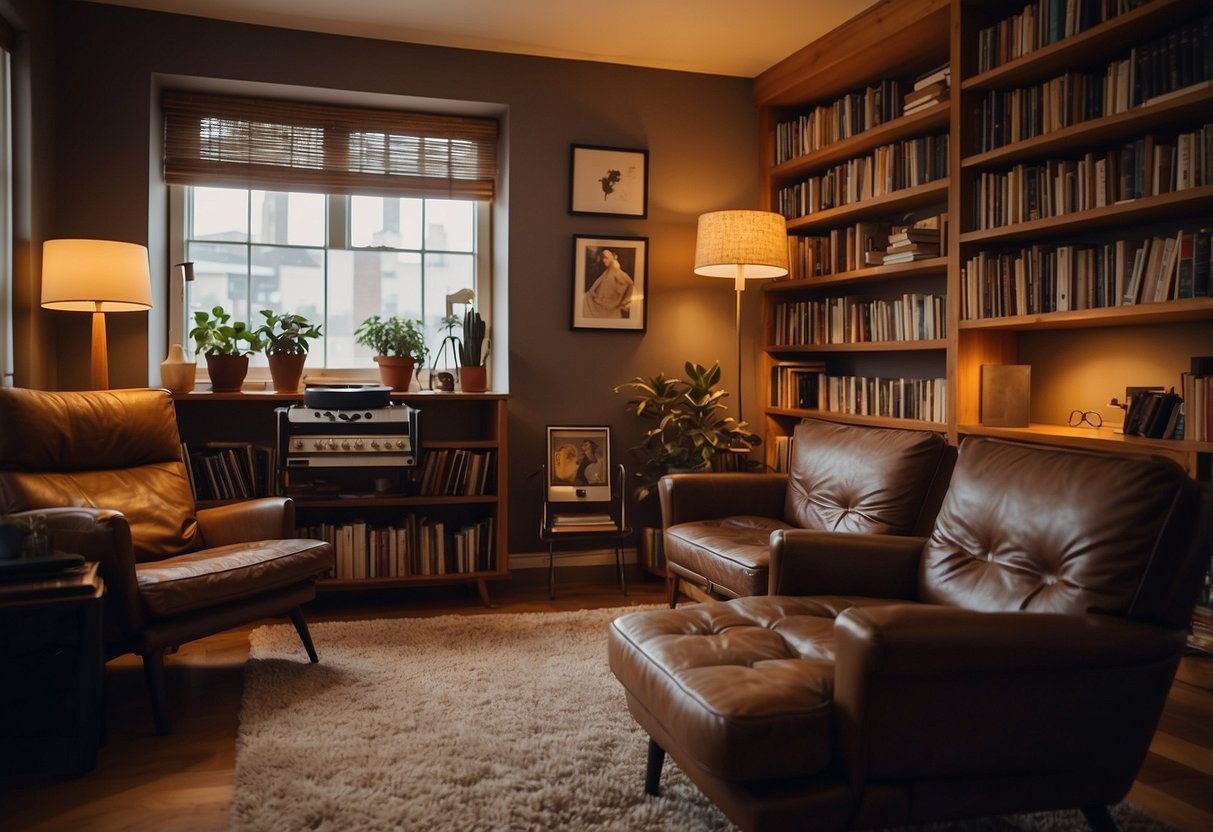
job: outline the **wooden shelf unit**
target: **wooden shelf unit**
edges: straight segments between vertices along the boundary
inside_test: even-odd
[[[1213,81],[1205,80],[1128,110],[981,152],[980,103],[990,92],[1040,83],[1066,72],[1102,66],[1127,56],[1129,48],[1211,14],[1202,0],[1158,0],[984,72],[978,72],[978,31],[1023,10],[1024,0],[889,0],[878,4],[759,76],[754,84],[762,132],[763,208],[777,211],[779,189],[887,142],[946,128],[949,135],[948,179],[788,221],[789,235],[820,234],[858,221],[942,203],[950,221],[944,257],[907,264],[871,267],[820,277],[772,281],[763,286],[763,379],[770,385],[771,367],[781,361],[823,360],[827,365],[901,367],[907,377],[935,367],[948,381],[948,414],[943,423],[855,416],[770,406],[769,386],[763,429],[770,449],[773,437],[789,435],[797,420],[808,415],[852,423],[940,430],[955,444],[969,434],[992,435],[1120,453],[1161,453],[1179,460],[1195,476],[1209,480],[1211,443],[1126,437],[1115,432],[1118,410],[1106,410],[1110,396],[1124,397],[1126,385],[1178,385],[1192,355],[1213,355],[1213,299],[1205,298],[962,321],[962,272],[969,257],[980,251],[1043,244],[1109,242],[1119,234],[1129,239],[1213,225],[1213,184],[1064,215],[979,231],[975,211],[979,174],[1110,149],[1147,134],[1166,136],[1213,121]],[[903,288],[946,294],[946,334],[943,340],[912,344],[774,345],[773,310],[781,302],[856,294],[871,298]],[[777,165],[773,163],[775,125],[890,77],[903,82],[947,60],[952,70],[950,100]],[[1032,364],[1032,425],[1021,429],[987,428],[980,425],[980,368],[983,364]],[[1099,432],[1064,426],[1069,409],[1102,409],[1106,425]]]
[[[375,476],[384,476],[381,468],[316,469],[340,474],[341,482],[355,484],[358,493],[350,496],[293,496],[299,526],[362,519],[374,525],[389,525],[403,513],[418,512],[465,522],[492,518],[490,568],[472,572],[346,579],[322,579],[318,588],[327,591],[372,589],[474,582],[484,604],[490,604],[486,581],[508,578],[508,523],[507,394],[457,392],[392,394],[392,402],[403,402],[420,411],[420,469],[425,453],[447,449],[492,451],[494,457],[486,494],[474,496],[430,496],[411,493],[372,495]],[[271,443],[276,441],[276,408],[301,403],[303,395],[252,391],[239,393],[196,392],[174,395],[182,440],[188,444],[232,440]]]

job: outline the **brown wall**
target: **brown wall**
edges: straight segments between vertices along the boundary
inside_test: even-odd
[[[758,204],[757,125],[750,80],[441,48],[288,31],[78,2],[58,2],[55,7],[55,106],[38,138],[54,147],[50,226],[34,239],[79,235],[148,243],[155,282],[167,282],[166,212],[155,152],[155,93],[159,75],[186,76],[320,88],[332,102],[365,93],[485,102],[502,110],[506,166],[494,241],[497,287],[508,292],[508,313],[493,323],[499,351],[508,335],[508,375],[511,397],[511,552],[535,551],[539,490],[529,475],[541,463],[546,424],[611,424],[619,454],[640,435],[612,386],[637,375],[680,372],[683,361],[722,362],[730,391],[738,385],[730,282],[699,279],[691,274],[696,218],[704,211]],[[573,234],[645,236],[650,248],[647,334],[569,330]],[[649,148],[649,218],[574,217],[567,214],[570,143]],[[150,314],[108,315],[112,386],[147,384],[149,365],[164,354],[164,285],[157,285],[157,307]],[[87,367],[75,358],[88,352],[88,316],[34,310],[33,317],[51,321],[54,331],[44,363],[35,358],[18,384],[66,389],[87,386]],[[757,332],[757,292],[746,293],[747,328]],[[753,377],[746,378],[747,413],[758,412]],[[32,359],[18,347],[18,367]],[[655,518],[653,505],[641,512]]]

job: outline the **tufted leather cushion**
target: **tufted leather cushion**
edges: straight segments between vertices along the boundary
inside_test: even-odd
[[[851,607],[888,603],[878,598],[759,596],[674,609],[630,613],[615,619],[609,630],[609,667],[629,693],[661,725],[683,741],[682,749],[705,769],[722,778],[754,781],[808,776],[824,772],[833,761],[834,618]]]
[[[1171,545],[1160,535],[1174,512],[1197,510],[1185,502],[1192,485],[1179,465],[1162,458],[1118,456],[1065,449],[1048,449],[984,438],[969,438],[963,443],[951,484],[921,563],[919,592],[921,600],[985,611],[1025,610],[1076,614],[1091,611],[1128,615],[1152,562],[1161,557],[1182,557],[1183,545]]]
[[[940,464],[947,444],[940,433],[863,427],[804,419],[795,429],[792,461],[784,511],[786,520],[795,527],[826,531],[909,534],[918,527],[925,499]]]
[[[322,541],[307,539],[283,539],[227,545],[138,566],[136,572],[140,597],[151,618],[167,618],[198,609],[209,608],[247,598],[252,598],[308,580],[327,570],[331,564],[330,546]]]
[[[77,392],[52,392],[0,388],[0,512],[14,512],[50,506],[107,508],[122,511],[129,523],[137,561],[181,554],[201,545],[193,509],[193,496],[184,466],[172,399],[167,391],[157,389]]]
[[[776,519],[745,515],[681,524],[666,530],[666,558],[678,566],[708,581],[709,592],[723,588],[734,597],[766,594],[769,577],[769,539],[774,530],[794,528],[787,523]]]

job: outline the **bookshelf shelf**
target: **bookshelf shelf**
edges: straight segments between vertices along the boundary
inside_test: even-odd
[[[771,344],[764,347],[769,353],[790,354],[841,352],[888,352],[911,351],[934,351],[947,349],[948,343],[946,339],[921,339],[917,340],[837,343],[833,344],[783,345]]]
[[[1196,321],[1213,321],[1213,298],[1191,299],[1052,313],[961,321],[958,326],[963,330],[1001,330],[1005,331],[1121,327]]]
[[[939,257],[904,263],[869,267],[809,278],[773,281],[762,285],[762,291],[773,293],[801,293],[809,290],[883,281],[896,281],[909,277],[945,274],[947,267],[947,258]]]
[[[921,420],[838,413],[826,410],[769,407],[764,410],[768,416],[790,418],[796,420],[808,417],[824,420],[876,427],[924,430],[942,432],[946,430],[946,424]]]
[[[874,198],[822,211],[787,221],[788,234],[816,231],[825,231],[831,228],[871,218],[900,213],[906,213],[946,200],[950,182],[946,178],[921,185],[902,189]]]

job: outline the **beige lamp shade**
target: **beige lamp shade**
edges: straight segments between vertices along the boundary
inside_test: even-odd
[[[743,290],[745,279],[773,278],[788,274],[787,234],[785,220],[781,215],[771,212],[752,210],[726,210],[702,214],[698,221],[694,272],[699,275],[735,279],[737,291]]]
[[[143,311],[152,307],[148,250],[144,246],[125,242],[85,239],[58,239],[44,241],[42,269],[42,306],[47,309],[90,312],[112,312]]]

